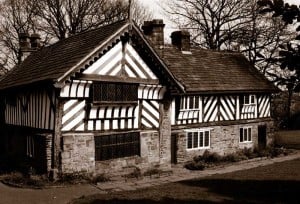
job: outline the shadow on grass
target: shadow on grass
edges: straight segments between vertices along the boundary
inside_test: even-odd
[[[143,199],[129,200],[119,199],[103,200],[99,200],[97,199],[89,203],[92,204],[159,204],[190,204],[209,203],[213,203],[213,202],[194,200],[181,200],[169,198],[163,198],[162,200],[156,201],[148,199]]]
[[[230,198],[234,201],[238,203],[296,203],[300,201],[299,197],[300,191],[300,181],[284,180],[245,180],[223,179],[205,179],[201,180],[190,180],[181,182],[179,183],[189,186],[207,188],[209,192],[220,196],[224,196]]]

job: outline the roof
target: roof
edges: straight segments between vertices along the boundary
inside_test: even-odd
[[[56,80],[61,77],[73,67],[77,65],[84,58],[109,38],[112,34],[117,32],[120,29],[127,24],[127,21],[121,21],[116,23],[112,24],[96,29],[78,34],[57,42],[51,46],[45,47],[38,51],[33,53],[27,57],[21,65],[14,67],[0,82],[0,89],[3,89],[47,80]]]
[[[163,52],[157,52],[175,77],[185,88],[186,92],[214,93],[219,92],[260,92],[277,91],[276,87],[270,82],[253,66],[250,63],[242,54],[233,52],[223,52],[208,50],[197,48],[191,48],[191,53],[185,52],[185,54],[174,46],[164,47]]]
[[[150,43],[144,41],[151,50],[154,56],[159,58],[160,62],[176,83],[183,87],[185,92],[211,93],[222,92],[253,92],[276,91],[275,87],[262,76],[247,60],[244,56],[238,53],[218,52],[196,48],[191,48],[191,54],[184,54],[174,46],[166,46],[162,52],[150,47]],[[54,44],[48,47],[43,48],[27,57],[23,63],[12,70],[0,81],[0,90],[43,81],[51,81],[54,83],[62,80],[69,76],[86,63],[92,55],[101,49],[105,49],[106,43],[116,35],[129,27],[128,21],[121,21],[116,23],[69,37]],[[144,39],[146,39],[141,32],[136,32]],[[134,25],[133,29],[138,29]]]

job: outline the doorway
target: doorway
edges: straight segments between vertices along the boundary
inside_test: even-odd
[[[267,130],[267,126],[265,125],[260,125],[262,126],[258,126],[258,148],[260,149],[264,149],[266,148],[266,144]]]
[[[171,163],[173,164],[177,164],[177,148],[178,150],[177,145],[177,136],[176,134],[172,134],[171,137]]]

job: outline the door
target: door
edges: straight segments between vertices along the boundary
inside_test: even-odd
[[[172,134],[171,137],[171,162],[172,164],[176,164],[177,162],[177,140],[176,136],[177,136],[176,134]]]
[[[266,147],[266,142],[267,130],[267,126],[265,125],[261,125],[263,126],[258,126],[258,148],[261,149],[265,149]]]

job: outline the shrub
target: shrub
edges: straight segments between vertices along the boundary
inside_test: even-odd
[[[133,171],[133,172],[130,173],[125,176],[128,178],[141,178],[142,176],[142,174],[140,169],[141,168],[135,167]]]
[[[218,154],[216,153],[212,153],[207,150],[202,154],[204,155],[197,157],[199,158],[195,158],[193,159],[197,162],[198,161],[204,161],[206,163],[215,163],[220,162],[222,161],[222,157]]]
[[[61,183],[75,184],[80,183],[90,181],[90,178],[83,173],[67,173],[69,174],[64,174],[60,175],[59,180],[60,184]]]
[[[143,175],[145,176],[149,176],[157,174],[160,174],[161,172],[162,171],[156,168],[150,168],[152,169],[147,169],[149,170],[145,171]]]
[[[237,162],[248,159],[248,157],[243,154],[242,154],[238,152],[239,153],[234,153],[228,154],[223,157],[223,161],[226,162]]]
[[[101,183],[110,181],[110,178],[105,174],[102,174],[98,175],[92,178],[91,182],[96,184],[97,183]]]
[[[205,167],[205,163],[201,161],[196,162],[194,161],[189,161],[191,162],[187,162],[184,166],[186,168],[190,170],[203,170]]]
[[[4,182],[10,185],[22,187],[43,187],[49,181],[41,176],[31,176],[29,177],[19,172],[12,172],[12,173],[5,175],[3,179]]]

